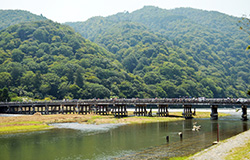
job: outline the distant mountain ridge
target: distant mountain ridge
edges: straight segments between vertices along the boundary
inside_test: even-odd
[[[30,13],[32,12],[21,10],[0,10],[0,30],[1,30],[10,26],[13,25],[23,22],[40,21],[48,20],[47,18],[41,15],[40,16]]]
[[[84,22],[73,22],[65,23],[67,26],[52,22],[41,16],[34,15],[26,11],[16,11],[0,12],[0,15],[6,15],[0,30],[0,88],[7,86],[11,92],[19,96],[27,96],[40,99],[48,97],[53,99],[72,98],[108,98],[112,97],[131,98],[180,97],[247,97],[246,91],[250,86],[250,54],[244,50],[250,42],[248,36],[241,32],[237,26],[238,18],[212,11],[206,11],[189,8],[182,8],[167,10],[151,6],[147,6],[131,13],[125,12],[106,17],[94,17]]]
[[[182,86],[175,95],[184,94],[195,96],[201,95],[208,96],[246,96],[246,92],[244,88],[249,88],[249,81],[247,77],[249,76],[249,54],[244,50],[250,42],[248,37],[245,33],[241,31],[237,25],[239,18],[213,11],[207,11],[189,8],[180,8],[168,10],[152,6],[146,6],[131,13],[125,12],[106,17],[94,17],[84,22],[70,23],[65,23],[72,27],[84,37],[104,47],[117,55],[118,60],[131,72],[142,77],[148,83],[157,85],[166,80],[171,82],[164,82],[175,85],[177,88]],[[181,74],[169,77],[163,74],[170,74],[170,72],[163,72],[164,61],[173,63],[182,68],[182,72],[190,76],[184,76]],[[141,30],[137,28],[137,34],[134,27],[136,23],[137,26],[144,26]],[[155,77],[155,81],[148,81],[148,76]],[[192,74],[188,73],[187,66],[193,69]],[[194,92],[186,86],[192,86],[197,90]],[[156,62],[160,57],[166,60]],[[128,58],[130,61],[130,65],[126,66]],[[165,49],[160,51],[156,48]],[[190,79],[194,84],[189,83]],[[211,90],[213,94],[209,94]]]

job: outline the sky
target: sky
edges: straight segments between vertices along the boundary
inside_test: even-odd
[[[96,16],[104,16],[104,17],[115,14],[119,12],[123,12],[125,11],[132,12],[141,8],[148,5],[155,6],[165,9],[171,9],[183,7],[188,7],[205,10],[212,11],[218,11],[230,15],[240,17],[244,15],[250,16],[250,0],[0,0],[0,9],[17,9],[29,11],[34,14],[41,15],[41,14],[47,18],[60,23],[67,22],[85,21],[90,18]]]

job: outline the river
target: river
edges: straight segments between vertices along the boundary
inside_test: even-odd
[[[213,142],[217,140],[217,126],[219,126],[219,139],[222,140],[230,137],[249,129],[250,125],[250,121],[240,121],[241,112],[237,113],[235,112],[232,116],[220,118],[216,121],[208,119],[196,119],[171,122],[126,125],[122,124],[85,125],[76,123],[54,124],[55,128],[50,130],[36,132],[0,135],[0,159],[5,160],[33,160],[56,159],[60,160],[83,159],[155,159],[184,156],[195,153],[212,145]],[[194,122],[201,126],[200,131],[192,131]],[[169,136],[169,142],[166,141],[166,136]],[[179,135],[181,131],[183,135],[181,139]]]

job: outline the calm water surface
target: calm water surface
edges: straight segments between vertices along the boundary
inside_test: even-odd
[[[209,119],[200,119],[186,120],[175,122],[154,123],[148,124],[124,125],[86,125],[74,123],[68,124],[55,124],[56,128],[51,130],[39,132],[5,135],[0,135],[0,160],[33,160],[56,159],[60,160],[83,159],[151,159],[149,158],[156,159],[188,155],[199,151],[207,147],[211,146],[212,142],[217,140],[217,124],[219,124],[220,140],[225,139],[244,131],[248,130],[250,126],[250,122],[246,121],[244,122],[240,120],[240,112],[234,116],[219,119],[218,121],[213,121]],[[201,130],[197,132],[192,131],[194,121],[197,125],[201,125]],[[183,138],[181,139],[178,134],[179,132],[183,132]],[[166,142],[166,136],[169,136],[169,143]]]

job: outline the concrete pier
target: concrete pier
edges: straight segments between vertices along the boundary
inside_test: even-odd
[[[244,121],[248,120],[247,117],[247,106],[243,105],[242,106],[242,120]]]
[[[211,115],[211,120],[217,120],[218,118],[218,113],[217,108],[218,110],[218,105],[211,105],[211,112],[210,117]]]

